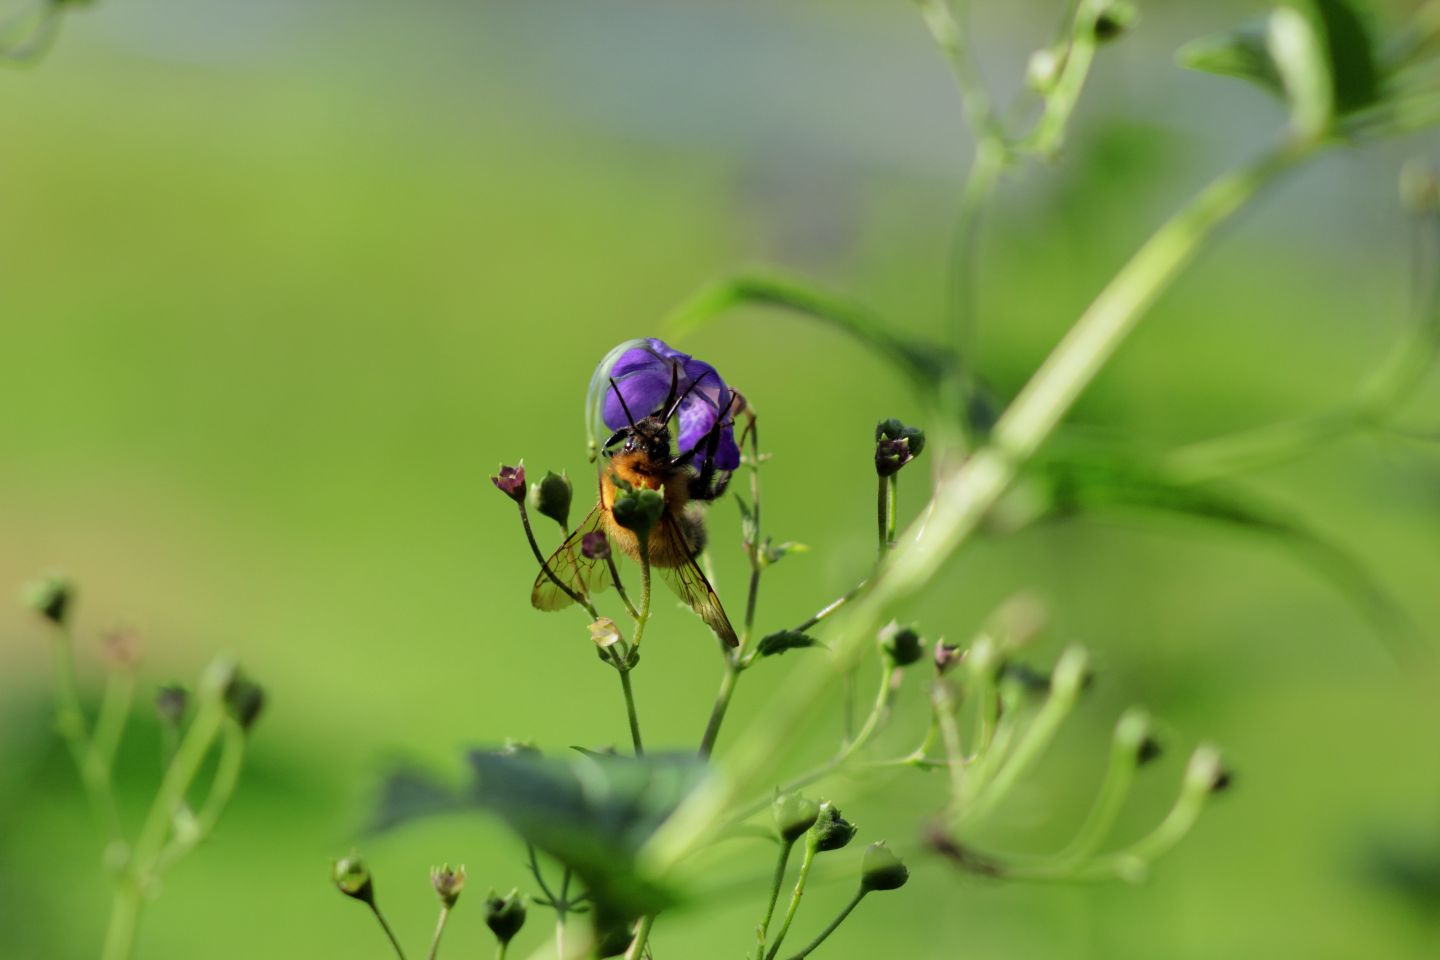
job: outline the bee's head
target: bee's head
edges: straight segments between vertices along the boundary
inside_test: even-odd
[[[618,445],[621,452],[629,453],[642,452],[648,459],[656,461],[668,460],[670,456],[670,440],[667,424],[658,416],[649,416],[641,420],[632,427],[628,426],[616,431],[605,444],[605,450],[610,451]]]

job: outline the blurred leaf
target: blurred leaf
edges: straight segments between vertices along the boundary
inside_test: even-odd
[[[788,541],[778,544],[766,543],[764,555],[766,564],[772,564],[793,553],[804,553],[810,550],[808,545],[792,541]]]
[[[732,495],[741,513],[741,527],[743,543],[748,547],[756,542],[759,532],[758,521],[751,507],[737,492]]]
[[[1182,482],[1135,451],[1108,449],[1091,444],[1056,453],[1036,462],[1031,471],[1049,492],[1048,516],[1060,516],[1124,509],[1159,511],[1258,533],[1286,546],[1296,557],[1330,581],[1373,626],[1397,660],[1410,658],[1419,648],[1413,625],[1364,564],[1340,547],[1318,535],[1280,509],[1253,496],[1219,484]]]
[[[692,756],[630,758],[592,753],[556,759],[530,754],[509,755],[474,750],[468,758],[475,779],[469,788],[456,792],[412,770],[396,774],[387,782],[375,823],[381,830],[440,813],[481,809],[501,817],[524,841],[570,868],[589,891],[598,909],[629,918],[671,907],[679,899],[674,891],[641,874],[636,863],[636,852],[707,773],[704,763]]]
[[[819,321],[846,334],[894,365],[907,377],[933,386],[954,367],[953,357],[947,349],[937,344],[899,337],[889,330],[887,321],[867,307],[819,289],[800,280],[772,275],[748,274],[737,276],[706,286],[672,313],[665,324],[675,338],[681,337],[700,328],[724,312],[741,305],[771,306],[790,310]]]
[[[1333,118],[1373,105],[1380,95],[1380,73],[1376,65],[1375,44],[1368,24],[1349,0],[1300,0],[1274,10],[1265,20],[1250,22],[1232,31],[1192,41],[1181,48],[1176,59],[1186,68],[1245,80],[1287,100],[1298,128],[1311,134],[1326,130]]]
[[[821,646],[819,641],[802,632],[785,630],[768,635],[761,640],[757,646],[757,654],[761,657],[779,655],[791,650]]]

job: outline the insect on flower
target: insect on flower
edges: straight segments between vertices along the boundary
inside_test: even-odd
[[[727,386],[713,367],[652,338],[623,343],[604,358],[592,379],[589,404],[592,424],[613,431],[600,447],[597,505],[547,561],[550,574],[542,570],[532,589],[532,605],[541,610],[559,610],[575,601],[556,581],[583,597],[613,585],[609,551],[597,549],[597,532],[637,562],[642,556],[637,535],[617,522],[611,509],[624,487],[662,491],[665,508],[648,534],[648,562],[673,590],[730,647],[739,642],[720,601],[696,562],[706,540],[700,505],[723,495],[731,473],[740,465],[740,452],[734,436],[735,416],[745,410],[744,397]],[[676,423],[675,444],[672,452],[671,420]]]

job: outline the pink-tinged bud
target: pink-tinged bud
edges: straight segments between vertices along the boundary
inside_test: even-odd
[[[608,535],[599,529],[586,534],[582,537],[581,546],[582,555],[589,559],[608,559],[611,555],[611,548]]]
[[[517,467],[501,466],[498,474],[491,477],[492,483],[503,493],[518,503],[523,503],[526,496],[526,485],[523,461]]]

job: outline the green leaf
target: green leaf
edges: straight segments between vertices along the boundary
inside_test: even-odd
[[[757,646],[757,655],[764,657],[780,655],[790,650],[822,646],[819,641],[802,632],[785,630],[773,633],[763,638]]]
[[[758,520],[749,504],[736,492],[733,497],[741,513],[741,527],[743,543],[748,547],[755,542],[759,534]]]
[[[932,386],[944,378],[955,365],[953,354],[938,344],[901,337],[890,330],[886,320],[869,308],[817,288],[801,280],[777,275],[742,274],[706,286],[672,312],[664,324],[677,339],[696,330],[730,309],[744,305],[770,306],[792,311],[816,320],[847,335],[897,367],[904,376]]]
[[[766,543],[764,553],[765,563],[769,565],[779,561],[789,554],[809,552],[810,548],[804,544],[792,541],[788,541],[778,544]]]
[[[1281,78],[1296,130],[1305,135],[1318,138],[1329,127],[1334,113],[1333,83],[1323,37],[1314,21],[1295,8],[1281,6],[1270,15],[1267,33],[1267,49]]]
[[[1248,81],[1278,96],[1284,96],[1284,87],[1279,72],[1269,54],[1266,37],[1266,24],[1263,20],[1250,22],[1230,32],[1203,37],[1185,44],[1177,53],[1177,61],[1184,68]]]
[[[1336,115],[1342,115],[1372,105],[1380,96],[1380,72],[1376,62],[1376,44],[1370,23],[1352,0],[1312,0],[1309,5],[1318,19],[1328,49],[1329,69],[1333,84],[1333,99]]]

